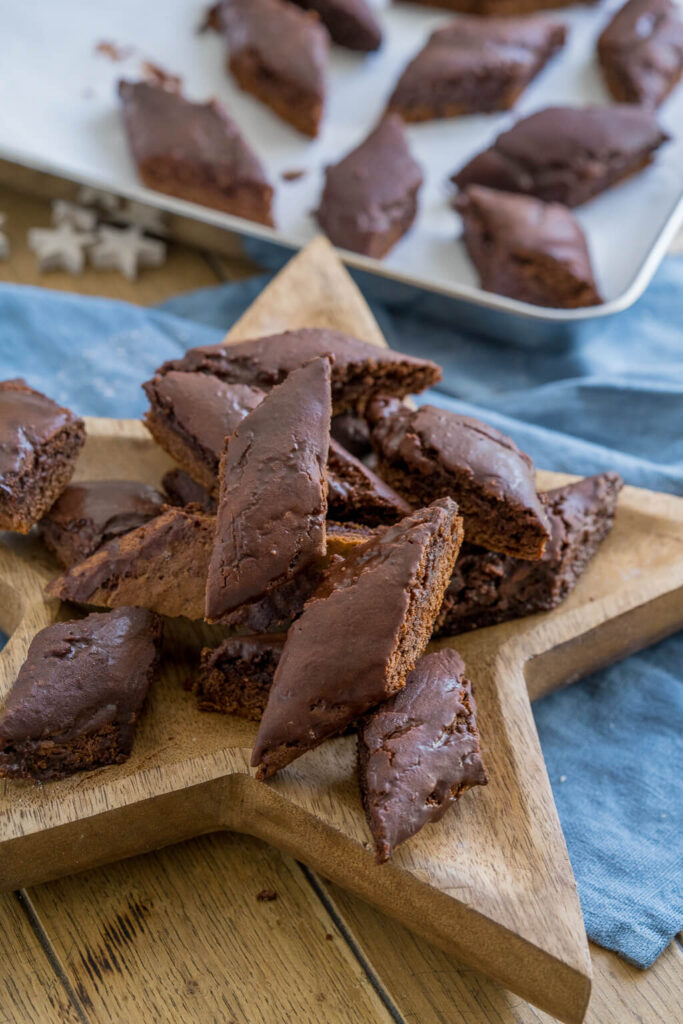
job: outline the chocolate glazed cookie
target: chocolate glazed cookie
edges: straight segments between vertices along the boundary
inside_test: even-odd
[[[577,108],[555,107],[543,110],[521,120],[497,138],[491,147],[476,156],[451,178],[460,189],[476,184],[504,191],[533,195],[547,202],[558,202],[570,207],[578,206],[630,175],[641,170],[651,162],[656,150],[670,138],[659,126],[653,113],[648,109],[630,105],[615,105]]]
[[[358,757],[360,786],[368,823],[375,842],[377,863],[389,860],[397,845],[414,836],[425,824],[440,820],[450,806],[468,789],[487,784],[488,778],[481,757],[472,685],[465,675],[465,663],[456,651],[446,648],[435,653],[424,655],[407,678],[404,689],[362,719],[358,731]]]

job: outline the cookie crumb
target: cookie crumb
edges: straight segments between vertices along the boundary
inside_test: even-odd
[[[264,889],[257,893],[256,899],[260,902],[270,902],[275,901],[278,897],[277,891],[270,889]]]
[[[111,41],[104,40],[97,43],[95,50],[97,53],[107,57],[114,62],[120,62],[131,56],[135,52],[132,46],[121,46]]]
[[[220,11],[221,3],[212,3],[205,11],[202,20],[197,29],[197,34],[202,34],[208,31],[220,32],[222,27],[221,16]]]

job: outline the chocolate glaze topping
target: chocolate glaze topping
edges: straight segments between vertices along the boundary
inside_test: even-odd
[[[78,603],[111,606],[133,604],[149,608],[172,617],[182,615],[196,620],[203,617],[203,599],[211,547],[215,526],[215,518],[204,514],[198,507],[167,508],[158,516],[134,530],[103,545],[93,555],[49,583],[45,591],[51,596]]]
[[[148,690],[151,670],[156,662],[161,635],[161,625],[157,617],[148,611],[137,608],[122,608],[110,613],[96,613],[76,622],[57,623],[40,631],[31,642],[26,660],[8,697],[0,722],[0,751],[28,740],[51,739],[66,742],[114,722],[132,737],[135,722]]]
[[[668,0],[630,0],[617,13],[601,34],[598,41],[598,52],[611,91],[616,99],[621,101],[656,106],[666,97],[679,81],[683,72],[683,23],[678,5]]]
[[[328,33],[315,15],[300,10],[285,0],[223,0],[220,12],[221,22],[231,59],[245,53],[255,57],[259,64],[267,69],[269,77],[275,76],[286,82],[291,82],[307,92],[322,96],[325,90],[325,76],[328,53]]]
[[[421,486],[421,479],[433,479],[443,489],[450,490],[466,515],[475,513],[467,492],[471,489],[493,500],[507,504],[511,510],[529,511],[540,529],[548,534],[549,530],[542,503],[536,493],[533,461],[511,439],[493,427],[474,418],[453,413],[427,404],[413,411],[394,399],[377,399],[372,405],[370,412],[374,424],[372,437],[380,458],[390,466],[399,466],[414,478],[417,486]],[[454,481],[458,478],[464,482],[455,491]]]
[[[0,491],[11,494],[11,489],[4,477],[30,471],[36,460],[36,449],[48,442],[67,427],[83,427],[83,422],[68,409],[61,407],[41,393],[32,389],[21,379],[0,382]]]
[[[178,162],[183,161],[211,168],[217,185],[225,187],[246,183],[268,185],[263,165],[245,141],[236,125],[222,106],[215,99],[203,104],[190,102],[177,92],[146,81],[120,81],[119,90],[132,150],[138,163],[169,157]]]
[[[70,565],[89,556],[104,543],[141,525],[160,513],[164,503],[163,496],[150,485],[128,480],[81,481],[70,484],[40,523],[43,538],[64,565]]]
[[[302,613],[305,604],[312,596],[319,584],[324,571],[340,557],[348,557],[352,549],[367,541],[375,532],[368,527],[349,523],[335,523],[328,519],[326,523],[327,554],[323,559],[309,568],[296,574],[292,579],[270,590],[266,596],[251,603],[243,605],[221,619],[222,624],[233,628],[246,629],[253,633],[262,633],[285,628]]]
[[[547,108],[519,121],[510,129],[499,136],[491,147],[476,156],[452,177],[460,189],[471,184],[479,184],[505,191],[528,193],[550,202],[560,202],[568,206],[579,205],[648,162],[657,148],[668,140],[668,135],[660,129],[653,114],[648,109],[630,105],[615,105],[578,108],[559,107]]]
[[[512,87],[518,92],[525,87],[554,53],[564,45],[566,34],[565,26],[541,17],[513,18],[487,18],[463,16],[432,33],[426,45],[410,63],[401,76],[389,101],[389,108],[407,112],[408,118],[416,107],[429,108],[433,117],[448,116],[450,106],[459,106],[464,110],[489,110],[509,106],[509,102],[502,102],[508,89]]]
[[[404,689],[361,720],[358,735],[360,785],[369,826],[375,841],[378,864],[387,861],[398,844],[415,835],[426,823],[439,821],[450,805],[468,788],[487,783],[488,779],[481,757],[476,721],[476,708],[462,658],[451,648],[422,656],[408,677]]]
[[[463,218],[466,244],[485,289],[526,301],[551,306],[568,306],[594,305],[601,301],[594,278],[585,235],[579,223],[569,209],[561,204],[544,202],[534,197],[504,192],[472,184],[457,196],[454,205]]]
[[[325,184],[317,216],[322,227],[335,244],[360,252],[373,252],[373,236],[390,236],[395,226],[400,225],[400,237],[411,223],[416,211],[416,197],[423,180],[421,169],[410,153],[401,119],[395,114],[387,115],[364,141],[337,164],[327,167],[325,174]]]
[[[508,61],[516,65],[533,65],[539,51],[543,51],[549,46],[562,46],[566,35],[566,27],[543,17],[498,17],[484,19],[480,17],[463,15],[433,32],[428,41],[428,46],[452,48],[468,52],[474,64],[478,53],[497,55],[500,60]]]
[[[158,415],[189,444],[199,446],[203,457],[209,461],[217,474],[219,460],[227,437],[231,435],[244,417],[260,403],[265,393],[260,389],[244,384],[229,384],[210,374],[185,373],[173,371],[157,377],[142,385],[152,405],[152,412]]]
[[[355,338],[342,332],[325,328],[301,328],[279,334],[231,344],[223,343],[191,349],[180,359],[169,361],[159,369],[163,375],[172,370],[211,373],[230,383],[244,383],[267,390],[282,382],[288,373],[315,358],[327,356],[332,360],[332,395],[335,414],[345,411],[378,390],[401,397],[424,390],[441,380],[440,368],[431,361],[414,358]]]
[[[461,526],[455,503],[445,498],[391,526],[330,568],[311,600],[306,605],[302,616],[291,626],[255,744],[251,762],[264,777],[343,730],[360,715],[403,686],[407,675],[426,646],[445,586],[461,540]]]
[[[509,15],[514,16],[531,14],[550,8],[569,6],[572,0],[411,0],[424,5],[432,7],[436,6],[446,9],[484,18],[501,15]],[[599,0],[585,0],[586,3],[596,4]]]
[[[327,29],[333,41],[342,46],[363,52],[378,50],[382,41],[382,32],[379,24],[366,0],[292,0],[299,6],[316,12]]]
[[[325,520],[327,509],[326,467],[328,454],[331,409],[330,392],[330,367],[328,359],[317,359],[295,371],[241,422],[227,443],[222,463],[216,534],[207,583],[206,618],[214,622],[241,605],[256,600],[312,565],[325,554]]]
[[[447,636],[499,623],[555,607],[569,594],[612,527],[622,480],[617,473],[604,473],[546,492],[547,514],[551,529],[551,535],[541,560],[533,562],[491,552],[471,544],[463,544],[435,626],[435,635]]]
[[[623,480],[617,473],[608,472],[584,478],[566,486],[548,491],[544,494],[548,507],[548,517],[552,527],[551,536],[542,560],[549,565],[560,566],[564,561],[569,543],[580,542],[583,547],[590,545],[593,553],[599,541],[594,541],[594,534],[599,531],[604,535],[612,524],[619,494],[623,486]],[[603,529],[600,520],[607,520],[607,528]]]

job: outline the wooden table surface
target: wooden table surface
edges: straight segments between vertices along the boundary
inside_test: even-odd
[[[538,1024],[552,1019],[415,936],[368,905],[333,886],[279,851],[244,835],[224,834],[205,837],[153,854],[13,894],[0,894],[0,932],[4,949],[0,962],[0,1024],[281,1024],[355,1024],[359,1022],[409,1022],[413,1024]],[[58,272],[41,275],[26,244],[27,227],[50,224],[49,204],[0,187],[0,210],[7,213],[12,255],[0,267],[0,279],[152,305],[182,291],[249,276],[259,269],[243,260],[218,257],[173,244],[165,267],[147,271],[133,285],[114,272],[87,271],[80,279]],[[591,946],[595,979],[587,1024],[679,1024],[683,1017],[683,947],[675,941],[650,970],[641,972],[596,946]],[[278,894],[273,901],[258,899],[265,889]]]

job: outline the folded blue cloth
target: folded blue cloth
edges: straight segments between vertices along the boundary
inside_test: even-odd
[[[445,300],[386,287],[370,301],[392,346],[435,359],[444,366],[444,381],[428,400],[482,417],[510,434],[543,468],[584,474],[616,468],[631,484],[683,494],[683,258],[667,259],[647,294],[630,313],[598,324],[571,348],[527,351],[461,334],[451,321],[452,311]],[[538,703],[533,710],[577,881],[589,937],[643,968],[653,963],[683,924],[683,633]],[[182,353],[189,346],[217,342],[269,279],[263,277],[177,297],[152,311],[109,300],[80,298],[28,287],[0,285],[0,379],[24,375],[30,384],[84,414],[131,417],[140,415],[146,403],[139,386],[162,361]]]

